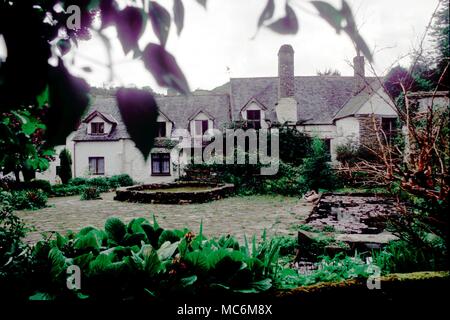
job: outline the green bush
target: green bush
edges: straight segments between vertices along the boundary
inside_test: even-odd
[[[83,185],[87,184],[88,179],[87,178],[79,177],[75,177],[77,178],[73,178],[69,180],[69,184],[71,185],[80,186],[78,185]]]
[[[110,186],[115,188],[120,187],[132,186],[134,183],[133,179],[127,174],[121,174],[119,175],[114,175],[109,178],[109,180]]]
[[[0,204],[0,267],[0,297],[2,301],[16,299],[24,301],[31,292],[29,290],[31,270],[31,247],[22,241],[28,230],[23,221],[15,215],[11,206],[2,201]],[[0,192],[0,197],[4,196],[3,192]]]
[[[288,288],[295,288],[299,286],[306,286],[322,282],[337,282],[349,279],[366,278],[376,271],[372,264],[366,264],[357,254],[353,257],[349,256],[345,256],[339,254],[334,257],[323,256],[316,266],[315,270],[301,274],[296,270],[288,268],[285,268],[278,272],[278,276],[275,281],[277,286],[287,289]]]
[[[26,183],[26,189],[33,189],[37,190],[39,189],[49,194],[51,193],[51,185],[49,181],[36,179],[37,180],[32,180]]]
[[[351,165],[364,160],[372,161],[376,160],[376,156],[370,151],[366,148],[358,145],[354,143],[348,143],[336,146],[336,160],[346,165]]]
[[[88,227],[66,237],[56,234],[50,239],[39,241],[33,251],[33,260],[36,272],[32,275],[35,293],[31,298],[36,299],[44,297],[63,300],[78,299],[113,301],[146,300],[158,298],[172,298],[178,295],[208,295],[215,292],[222,293],[255,293],[268,291],[271,287],[277,271],[279,244],[277,240],[257,242],[255,238],[241,247],[235,239],[229,236],[216,239],[207,239],[201,231],[196,235],[186,229],[180,230],[162,230],[155,220],[151,223],[143,218],[132,219],[127,225],[117,218],[111,218],[106,221],[104,230]],[[72,264],[80,267],[83,275],[83,284],[81,290],[76,291],[68,290],[66,284],[66,269]]]
[[[300,195],[308,191],[303,177],[301,174],[301,166],[296,167],[285,163],[281,161],[279,163],[279,170],[277,174],[271,177],[265,178],[262,182],[262,188],[263,193],[275,194],[279,194],[283,195],[292,196]]]
[[[425,248],[417,248],[406,242],[400,240],[391,242],[381,252],[373,251],[373,257],[374,263],[379,266],[383,274],[408,272],[421,271],[427,271],[446,270],[448,261],[447,262],[448,257],[446,256],[445,249],[441,246],[436,248],[436,250],[432,250]]]
[[[329,158],[329,154],[326,150],[324,142],[318,138],[314,138],[312,142],[310,154],[304,159],[302,167],[301,174],[303,177],[305,185],[309,190],[314,190],[325,189],[330,190],[336,187],[337,181],[333,171],[328,162]]]
[[[96,178],[89,179],[87,182],[87,186],[93,186],[98,188],[99,192],[108,192],[111,188],[108,178],[104,177],[94,177]]]
[[[93,200],[100,199],[100,193],[96,186],[90,186],[92,187],[87,187],[82,190],[81,196],[81,200]]]
[[[52,188],[51,194],[54,196],[60,197],[65,196],[69,196],[78,195],[82,193],[82,191],[87,187],[84,185],[66,185],[61,184],[57,185],[53,185]]]
[[[22,190],[20,191],[0,191],[0,204],[6,205],[11,207],[16,210],[37,209],[45,207],[47,202],[47,194],[39,190]]]
[[[65,148],[60,152],[59,156],[60,160],[60,168],[59,175],[63,184],[67,184],[72,177],[72,170],[71,166],[72,164],[72,160],[70,152]]]

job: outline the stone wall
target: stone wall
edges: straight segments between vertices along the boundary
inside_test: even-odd
[[[375,127],[379,130],[381,127],[381,117],[373,114],[367,115],[356,115],[359,122],[359,130],[360,144],[363,146],[367,146],[373,149],[379,148],[378,147],[377,133]]]
[[[143,203],[168,204],[178,204],[203,203],[224,198],[233,193],[234,189],[234,185],[230,184],[224,184],[204,183],[196,181],[179,181],[179,182],[142,185],[117,189],[114,200],[123,201]],[[187,187],[186,191],[165,192],[160,189],[179,188],[182,187]],[[198,191],[187,190],[189,187],[205,187],[210,189]],[[145,192],[149,190],[155,190],[155,192]]]

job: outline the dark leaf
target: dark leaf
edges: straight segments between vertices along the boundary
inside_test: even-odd
[[[268,0],[266,5],[264,9],[259,18],[258,23],[258,28],[260,28],[265,21],[271,19],[274,13],[274,8],[275,8],[274,4],[274,0]]]
[[[119,38],[125,53],[126,54],[134,48],[138,47],[138,41],[144,30],[146,20],[144,19],[142,10],[138,8],[134,7],[127,7],[118,13],[117,23],[116,26]]]
[[[355,44],[356,47],[358,51],[362,52],[363,55],[371,62],[373,61],[373,57],[371,52],[368,46],[360,34],[358,33],[354,34],[353,32],[353,34],[349,34]]]
[[[63,56],[70,50],[71,46],[70,40],[66,39],[61,39],[57,42],[57,46],[59,50],[60,51],[62,56]]]
[[[356,24],[354,19],[353,14],[350,7],[346,1],[344,0],[342,2],[342,7],[341,12],[344,17],[345,17],[346,21],[346,28],[347,28],[349,32],[353,32],[355,33],[359,32],[357,30]]]
[[[296,34],[298,31],[299,26],[298,25],[298,21],[295,13],[291,7],[287,4],[286,5],[286,15],[278,20],[267,26],[269,28],[275,32],[282,34]]]
[[[198,0],[196,1],[206,9],[207,4],[207,0]]]
[[[174,22],[176,26],[178,36],[179,35],[180,35],[184,25],[184,6],[182,2],[182,0],[174,0],[173,10],[174,16]]]
[[[114,0],[101,0],[99,7],[100,9],[101,14],[102,28],[105,28],[113,24],[115,18],[117,13],[117,9]]]
[[[190,91],[187,81],[183,73],[179,67],[174,57],[161,46],[150,42],[144,50],[143,54],[143,58],[145,66],[152,74],[159,85],[162,86],[172,88],[184,94],[188,94]]]
[[[89,103],[89,85],[83,79],[72,76],[65,67],[60,59],[57,67],[49,66],[48,79],[48,96],[49,108],[45,118],[44,124],[46,125],[46,141],[49,146],[65,144],[65,139],[77,126]]]
[[[312,1],[311,4],[316,8],[320,15],[322,17],[335,29],[337,33],[341,33],[340,32],[342,28],[342,23],[344,18],[339,10],[338,10],[328,3],[323,1]]]
[[[150,19],[154,33],[158,38],[162,46],[165,46],[167,39],[170,27],[171,20],[170,15],[166,9],[154,1],[150,1],[149,14]]]
[[[342,7],[341,11],[346,20],[346,24],[344,30],[355,44],[357,51],[362,52],[365,57],[371,62],[373,61],[373,57],[371,52],[368,46],[360,34],[357,28],[351,8],[345,0],[342,0]]]
[[[122,88],[117,91],[116,97],[119,109],[122,117],[127,128],[127,130],[135,144],[142,154],[145,160],[147,159],[151,150],[156,132],[157,106],[156,102],[151,93],[147,91],[131,88]]]

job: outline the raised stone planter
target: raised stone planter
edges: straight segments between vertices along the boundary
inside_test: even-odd
[[[166,204],[178,204],[201,203],[221,199],[233,193],[234,189],[234,184],[221,184],[205,182],[191,181],[181,181],[177,182],[153,184],[149,184],[120,188],[116,190],[116,195],[113,200],[145,203]]]

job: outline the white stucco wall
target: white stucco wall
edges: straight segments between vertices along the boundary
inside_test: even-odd
[[[389,103],[390,99],[388,95],[383,89],[379,89],[376,93],[372,95],[368,101],[366,101],[356,114],[359,115],[376,114],[382,116],[389,116],[396,117],[397,115],[395,110]]]
[[[336,138],[334,142],[335,147],[342,144],[353,143],[359,143],[360,124],[357,118],[353,117],[349,117],[341,119],[336,121]]]
[[[105,176],[110,176],[125,173],[130,175],[135,181],[143,183],[151,183],[172,181],[178,177],[178,170],[175,170],[173,163],[177,160],[171,158],[170,176],[153,176],[151,170],[151,156],[145,161],[143,156],[137,148],[132,140],[128,139],[124,139],[117,141],[101,141],[77,142],[75,145],[76,177],[93,177],[89,175],[89,157],[105,157]],[[153,148],[150,153],[170,153],[171,150],[160,148]]]

